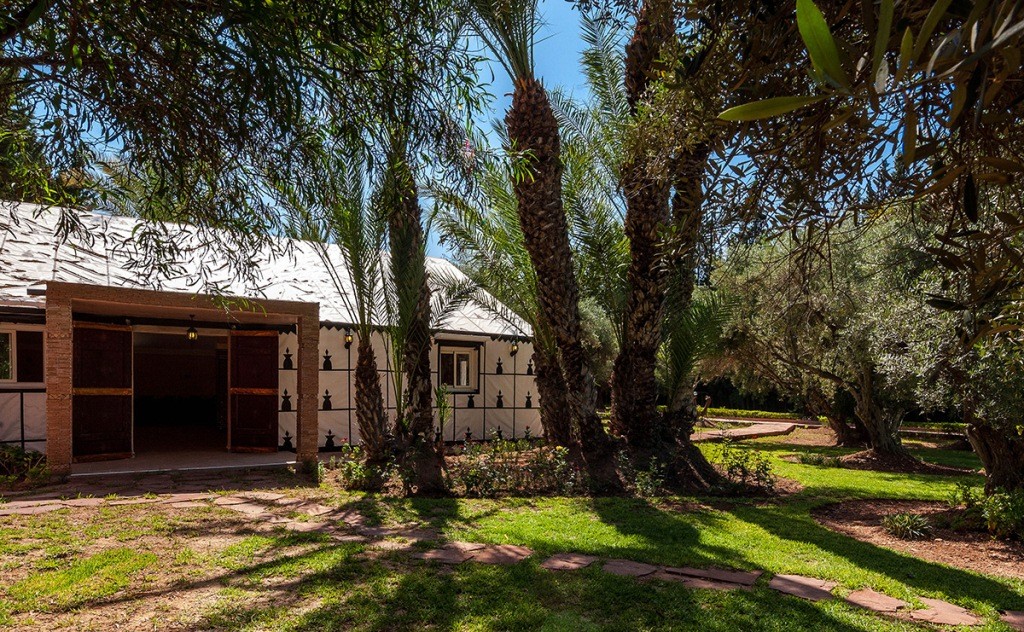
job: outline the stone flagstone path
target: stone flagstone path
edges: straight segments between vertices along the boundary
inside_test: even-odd
[[[535,552],[527,547],[510,544],[491,544],[451,541],[435,548],[421,549],[416,544],[440,540],[439,532],[416,523],[391,527],[371,526],[363,514],[352,508],[336,508],[275,492],[245,491],[223,495],[201,490],[198,483],[187,491],[147,492],[143,498],[40,498],[10,501],[0,505],[0,516],[35,515],[67,508],[93,508],[105,506],[163,505],[178,509],[190,509],[216,506],[256,520],[260,526],[279,527],[299,533],[322,533],[337,542],[366,543],[371,549],[365,556],[394,552],[406,554],[415,559],[451,565],[470,563],[513,565],[531,557]],[[599,566],[603,572],[640,579],[682,583],[685,587],[718,590],[752,590],[765,571],[745,571],[715,568],[665,567],[627,559],[607,559]],[[942,625],[976,626],[982,623],[981,619],[967,609],[941,600],[919,597],[925,608],[913,610],[908,603],[867,587],[847,594],[844,601],[879,614]],[[767,585],[771,590],[813,601],[835,599],[836,582],[796,575],[780,574],[771,578]],[[596,565],[603,560],[595,556],[567,552],[554,554],[539,563],[540,567],[551,572],[571,572]],[[1024,632],[1024,611],[1005,611],[1000,619],[1012,628]],[[386,539],[403,538],[405,542]]]

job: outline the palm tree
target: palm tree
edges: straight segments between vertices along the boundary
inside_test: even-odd
[[[506,165],[493,160],[483,161],[476,173],[475,193],[466,194],[451,187],[437,186],[432,191],[435,204],[433,221],[444,236],[443,241],[452,248],[465,273],[487,294],[479,297],[477,301],[513,328],[521,327],[521,323],[528,323],[533,331],[535,379],[540,399],[540,415],[545,437],[551,443],[568,447],[576,446],[569,414],[565,383],[558,361],[557,350],[549,324],[545,322],[537,298],[535,273],[525,246],[517,212],[517,204]]]
[[[358,342],[354,375],[355,393],[354,408],[367,463],[382,470],[391,457],[386,414],[376,355],[371,340],[377,322],[383,316],[382,277],[382,254],[384,247],[384,221],[380,210],[372,203],[375,197],[367,194],[366,187],[371,177],[364,152],[354,142],[347,149],[322,151],[317,187],[291,187],[282,182],[277,188],[289,212],[293,234],[309,242],[319,256],[344,307],[353,317]]]
[[[474,20],[477,32],[512,78],[514,87],[511,107],[505,117],[509,147],[515,158],[513,185],[525,246],[536,274],[538,303],[544,320],[549,325],[557,348],[570,406],[570,417],[579,437],[582,455],[595,486],[610,489],[622,488],[616,467],[614,446],[597,413],[597,390],[582,342],[582,328],[579,307],[579,290],[574,271],[567,221],[562,198],[562,165],[559,126],[546,90],[534,75],[533,44],[539,22],[536,0],[473,0]]]

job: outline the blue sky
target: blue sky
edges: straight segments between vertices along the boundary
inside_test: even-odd
[[[579,37],[580,15],[568,0],[541,0],[539,7],[544,24],[534,50],[536,72],[549,90],[560,86],[576,96],[583,97],[587,91],[579,67],[579,59],[585,45]],[[480,77],[482,81],[490,82],[488,90],[494,97],[492,111],[482,118],[481,124],[488,124],[491,119],[503,117],[511,102],[512,82],[499,64],[491,64],[489,70],[485,69]],[[432,233],[428,237],[428,255],[444,257],[448,254],[438,243],[436,234]]]

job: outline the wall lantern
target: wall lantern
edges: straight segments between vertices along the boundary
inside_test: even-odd
[[[190,315],[191,326],[187,329],[186,334],[186,339],[190,342],[194,342],[198,340],[199,334],[198,330],[194,327],[194,315]]]
[[[509,349],[510,356],[514,357],[518,352],[519,348],[517,342],[513,341],[510,346]]]
[[[349,349],[353,342],[353,335],[351,329],[346,328],[344,338],[344,343],[345,349]]]

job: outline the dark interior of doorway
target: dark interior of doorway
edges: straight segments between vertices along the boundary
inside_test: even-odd
[[[201,336],[192,342],[183,334],[136,333],[134,339],[134,448],[136,453],[178,451],[225,450],[227,442],[227,336]]]

